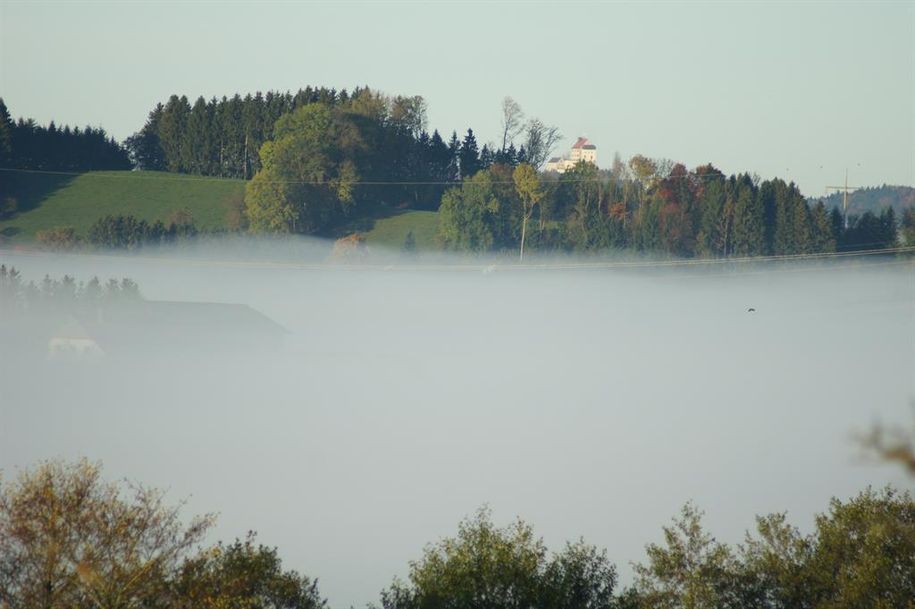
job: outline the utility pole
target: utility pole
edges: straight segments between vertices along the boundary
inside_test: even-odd
[[[856,186],[848,187],[848,171],[846,167],[845,176],[845,186],[826,186],[827,193],[830,190],[843,191],[843,209],[844,229],[848,230],[848,192],[861,188]]]

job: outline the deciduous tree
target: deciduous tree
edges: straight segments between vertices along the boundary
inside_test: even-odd
[[[427,546],[421,559],[410,564],[408,582],[396,581],[381,594],[383,609],[526,609],[534,607],[546,609],[609,609],[612,605],[612,594],[616,581],[616,573],[603,552],[582,542],[567,545],[564,551],[550,556],[542,540],[535,535],[532,527],[519,519],[505,528],[494,525],[488,510],[482,508],[475,516],[460,523],[457,536]]]
[[[522,224],[520,248],[520,255],[519,259],[523,262],[527,224],[533,213],[534,207],[538,205],[543,196],[539,178],[535,169],[527,163],[523,163],[515,168],[513,175],[513,181],[522,205]]]
[[[193,518],[186,525],[179,516],[179,507],[167,506],[163,492],[135,484],[117,484],[103,481],[100,466],[84,460],[72,464],[56,461],[45,462],[33,469],[24,471],[16,480],[0,485],[0,604],[15,609],[121,609],[155,605],[163,597],[168,579],[180,563],[201,540],[213,521],[211,516]]]

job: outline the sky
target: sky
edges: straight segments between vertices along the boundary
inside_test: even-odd
[[[579,136],[589,137],[599,150],[599,165],[608,166],[617,151],[625,160],[637,153],[680,161],[690,167],[710,162],[728,173],[744,171],[796,181],[808,196],[822,196],[825,186],[843,183],[847,168],[851,185],[915,184],[915,4],[908,2],[707,3],[503,2],[54,2],[0,0],[0,92],[14,117],[27,116],[42,122],[101,125],[120,140],[139,130],[152,107],[174,93],[208,97],[318,85],[341,88],[367,85],[390,94],[423,95],[429,103],[430,127],[446,133],[473,128],[482,143],[499,140],[501,100],[513,96],[527,113],[559,127],[565,138],[559,153]]]

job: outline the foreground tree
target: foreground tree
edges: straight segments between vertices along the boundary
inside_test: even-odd
[[[322,609],[326,604],[317,591],[317,582],[294,571],[283,569],[276,549],[256,543],[256,536],[251,532],[244,541],[238,540],[228,546],[221,543],[188,560],[183,564],[174,586],[174,598],[179,609],[220,609],[228,607],[251,609]]]
[[[422,560],[411,563],[408,583],[397,581],[382,593],[382,606],[386,609],[519,609],[531,608],[558,609],[572,607],[584,609],[609,609],[612,605],[612,594],[616,581],[615,569],[607,560],[605,553],[581,542],[567,546],[563,552],[550,557],[542,540],[536,537],[531,526],[519,520],[502,529],[494,525],[488,510],[482,508],[476,515],[460,523],[457,536],[426,547]]]
[[[100,466],[84,460],[73,464],[51,461],[43,463],[33,470],[24,472],[12,483],[0,482],[0,605],[14,609],[71,609],[75,608],[120,609],[153,604],[163,597],[169,576],[177,566],[201,540],[213,521],[213,516],[196,517],[185,525],[179,517],[179,508],[166,505],[161,491],[132,484],[125,487],[102,480]]]
[[[902,607],[909,609],[915,608],[915,505],[910,494],[887,488],[881,491],[866,490],[847,502],[832,499],[828,512],[818,516],[816,520],[816,541],[811,566],[818,593],[815,606],[841,609],[859,607],[891,608]]]
[[[701,526],[701,512],[688,503],[672,527],[664,527],[665,545],[648,545],[648,563],[636,566],[637,582],[628,599],[629,606],[654,609],[752,608],[769,609],[851,609],[864,607],[882,609],[915,609],[915,505],[910,494],[888,488],[879,492],[867,489],[848,501],[832,500],[828,512],[817,515],[814,532],[803,536],[797,528],[789,525],[785,513],[757,517],[756,531],[735,549],[718,542]]]
[[[664,544],[650,544],[646,549],[648,556],[648,563],[635,565],[641,607],[663,609],[709,609],[733,606],[735,562],[731,551],[727,546],[716,541],[702,526],[702,512],[690,503],[682,508],[680,517],[670,526],[663,528]]]

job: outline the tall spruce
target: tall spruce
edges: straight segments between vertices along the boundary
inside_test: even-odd
[[[460,176],[465,179],[474,176],[481,169],[478,145],[472,129],[468,129],[460,147],[459,158]]]

